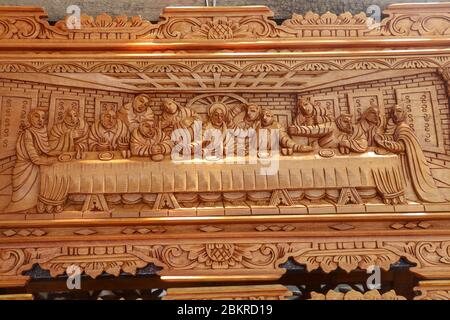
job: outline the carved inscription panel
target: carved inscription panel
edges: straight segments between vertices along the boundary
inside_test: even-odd
[[[408,125],[413,129],[420,143],[424,150],[434,152],[444,152],[442,140],[441,121],[439,117],[437,93],[435,87],[430,86],[428,87],[424,87],[400,89],[396,90],[397,101],[405,106],[408,114],[407,119]]]
[[[360,119],[362,114],[367,108],[371,107],[378,107],[380,111],[380,114],[385,114],[383,98],[383,93],[379,90],[368,91],[362,90],[356,90],[353,92],[348,94],[348,101],[349,111],[353,116],[355,120]]]
[[[28,112],[29,112],[31,107],[36,105],[37,98],[37,94],[33,93],[28,93],[18,92],[16,93],[8,91],[0,91],[0,155],[5,155],[14,152],[19,131],[21,126],[25,124]]]
[[[50,131],[54,124],[61,123],[63,120],[65,112],[70,108],[76,109],[80,114],[82,116],[84,116],[85,98],[81,96],[74,95],[60,94],[52,94],[50,102],[51,106],[49,112],[49,123],[48,127]]]

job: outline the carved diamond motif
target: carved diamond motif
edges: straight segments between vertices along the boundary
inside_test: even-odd
[[[75,230],[74,234],[81,235],[89,235],[96,234],[97,232],[97,231],[89,229],[81,229],[76,231]]]
[[[31,233],[32,232],[26,229],[23,229],[19,231],[18,234],[25,237],[30,235]]]
[[[396,230],[398,230],[404,227],[404,225],[399,223],[395,223],[390,226],[390,227]]]
[[[223,231],[223,229],[215,226],[207,225],[206,226],[202,226],[202,227],[198,229],[204,232],[216,232]]]
[[[11,229],[9,230],[7,230],[3,232],[3,235],[7,236],[5,237],[10,237],[16,235],[17,232]]]
[[[354,229],[354,226],[348,224],[344,224],[344,223],[342,224],[338,224],[330,226],[328,226],[332,229],[340,231],[344,231]]]
[[[45,235],[46,233],[46,232],[40,229],[35,229],[34,231],[33,229],[32,235],[40,237],[41,236]]]

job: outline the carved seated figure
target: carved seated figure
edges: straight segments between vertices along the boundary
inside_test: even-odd
[[[447,201],[436,186],[421,147],[412,129],[406,122],[407,113],[403,106],[397,105],[392,109],[391,116],[392,122],[395,126],[393,134],[387,134],[383,135],[377,134],[374,139],[378,145],[400,156],[403,169],[404,179],[407,184],[406,193],[406,197],[411,200],[415,200],[415,194],[421,201],[432,202],[443,202]]]
[[[298,126],[305,126],[317,125],[323,123],[329,122],[333,120],[331,116],[328,115],[326,109],[320,108],[319,106],[315,106],[311,103],[310,99],[302,98],[298,101],[297,108],[297,114],[293,121],[293,125]]]
[[[234,108],[230,113],[230,127],[243,130],[255,129],[258,125],[261,118],[262,113],[262,109],[259,105],[253,104],[245,105],[243,110],[239,107]],[[238,119],[236,116],[243,111],[245,112],[243,119]]]
[[[188,108],[184,107],[180,105],[172,99],[165,99],[163,102],[163,112],[161,118],[161,129],[169,136],[171,136],[172,132],[177,129],[188,129],[192,140],[193,136],[193,126],[195,121],[200,121],[200,117],[192,110]]]
[[[309,137],[318,138],[317,142],[319,147],[324,148],[336,148],[343,154],[348,154],[352,152],[362,153],[368,150],[368,145],[367,140],[363,131],[356,130],[352,122],[352,115],[342,114],[333,122],[328,122],[316,125],[308,126],[295,126],[294,134],[296,135]]]
[[[13,171],[12,183],[13,191],[11,200],[4,212],[14,212],[26,210],[33,208],[37,203],[39,195],[40,183],[40,166],[45,165],[51,165],[57,161],[50,149],[45,120],[45,112],[37,109],[32,109],[28,115],[28,125],[19,135],[16,147],[16,153],[17,159]]]
[[[119,111],[119,115],[122,120],[126,123],[130,131],[132,131],[139,126],[140,123],[145,120],[149,120],[154,118],[154,114],[151,108],[150,103],[150,97],[146,94],[139,94],[134,98],[133,102],[127,104],[122,107]]]
[[[89,149],[92,151],[123,151],[127,157],[129,154],[129,138],[130,134],[127,125],[117,117],[117,113],[113,108],[108,108],[102,112],[100,116],[100,120],[95,122],[91,127],[89,134]]]
[[[363,112],[360,118],[355,126],[355,131],[359,132],[363,132],[366,137],[369,146],[376,146],[376,143],[374,139],[375,135],[382,133],[383,129],[383,123],[382,118],[380,115],[380,109],[376,106],[370,106]]]
[[[223,154],[233,155],[234,153],[235,142],[233,134],[232,134],[228,125],[228,111],[225,105],[217,102],[211,105],[208,110],[208,121],[203,125],[204,139],[202,146],[206,156],[213,156],[213,153],[220,152]],[[215,156],[221,158],[221,155],[216,154]]]
[[[264,110],[262,113],[262,117],[260,123],[257,128],[257,136],[261,139],[260,135],[263,134],[267,134],[267,143],[268,145],[267,150],[269,151],[272,145],[270,140],[272,135],[271,132],[273,130],[278,130],[279,144],[282,148],[290,149],[294,152],[308,152],[313,150],[312,146],[308,146],[296,143],[288,134],[285,128],[275,120],[272,112],[268,110]],[[268,130],[264,133],[262,133],[262,129]]]
[[[132,156],[144,156],[151,157],[152,160],[157,161],[163,160],[164,156],[170,154],[173,147],[173,143],[169,137],[158,127],[156,121],[153,119],[149,119],[141,122],[138,127],[133,130],[130,142]]]
[[[62,122],[53,126],[50,132],[49,138],[51,149],[60,152],[75,152],[75,159],[82,159],[82,152],[86,152],[88,149],[88,139],[89,127],[87,123],[81,118],[78,110],[74,108],[68,108],[66,111]]]

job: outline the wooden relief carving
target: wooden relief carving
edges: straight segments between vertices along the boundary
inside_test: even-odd
[[[396,92],[398,101],[404,105],[408,113],[407,118],[408,125],[413,129],[424,150],[438,152],[443,152],[441,122],[437,106],[438,102],[436,88],[434,87],[422,87],[417,88],[397,89]]]
[[[70,263],[78,263],[87,275],[133,273],[152,262],[164,269],[159,274],[168,279],[184,276],[243,278],[277,278],[285,271],[279,266],[291,258],[311,271],[319,268],[325,271],[366,269],[375,264],[386,270],[402,258],[416,264],[413,271],[427,278],[450,274],[448,264],[450,197],[450,145],[449,80],[450,56],[444,48],[450,41],[449,4],[394,4],[385,11],[387,17],[378,24],[364,14],[297,14],[280,24],[272,20],[273,13],[267,7],[166,8],[157,24],[138,17],[82,16],[80,29],[67,28],[68,19],[50,26],[42,8],[0,8],[0,175],[0,277],[18,277],[36,262],[56,276],[63,273]],[[396,298],[395,293],[374,294],[369,298]],[[23,49],[27,56],[13,55]]]
[[[0,109],[1,113],[0,124],[0,135],[1,139],[0,152],[2,154],[14,153],[17,138],[19,131],[25,124],[27,115],[32,107],[36,106],[37,102],[37,93],[23,92],[5,90],[1,92],[1,102]]]

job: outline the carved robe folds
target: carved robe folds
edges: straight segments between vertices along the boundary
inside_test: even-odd
[[[12,181],[13,187],[13,192],[11,202],[5,210],[5,212],[15,212],[30,209],[36,206],[39,197],[40,185],[40,165],[50,164],[51,160],[47,156],[50,151],[48,140],[47,131],[45,127],[40,128],[30,127],[20,134],[18,139],[16,151],[17,153],[17,160],[13,172],[13,177]]]
[[[159,130],[155,132],[154,137],[145,137],[137,127],[132,133],[130,142],[131,150],[131,154],[134,156],[148,156],[165,155],[170,154],[173,146],[173,143],[169,137],[163,132]],[[156,153],[155,147],[160,148]]]
[[[126,150],[128,149],[129,133],[128,127],[121,120],[117,119],[117,124],[110,129],[106,129],[100,122],[96,122],[91,128],[89,135],[89,149],[93,151],[105,151]]]
[[[441,194],[435,184],[421,147],[412,129],[405,123],[400,123],[395,129],[393,136],[383,140],[378,140],[377,143],[391,152],[398,153],[401,159],[404,177],[407,183],[411,183],[416,195],[420,200],[428,202],[443,202],[446,200]],[[415,197],[412,191],[407,196],[414,199]]]
[[[50,133],[50,145],[53,150],[63,152],[72,152],[78,150],[83,151],[83,152],[88,150],[88,139],[89,127],[86,122],[82,118],[77,125],[73,127],[68,125],[64,122],[54,125]]]

